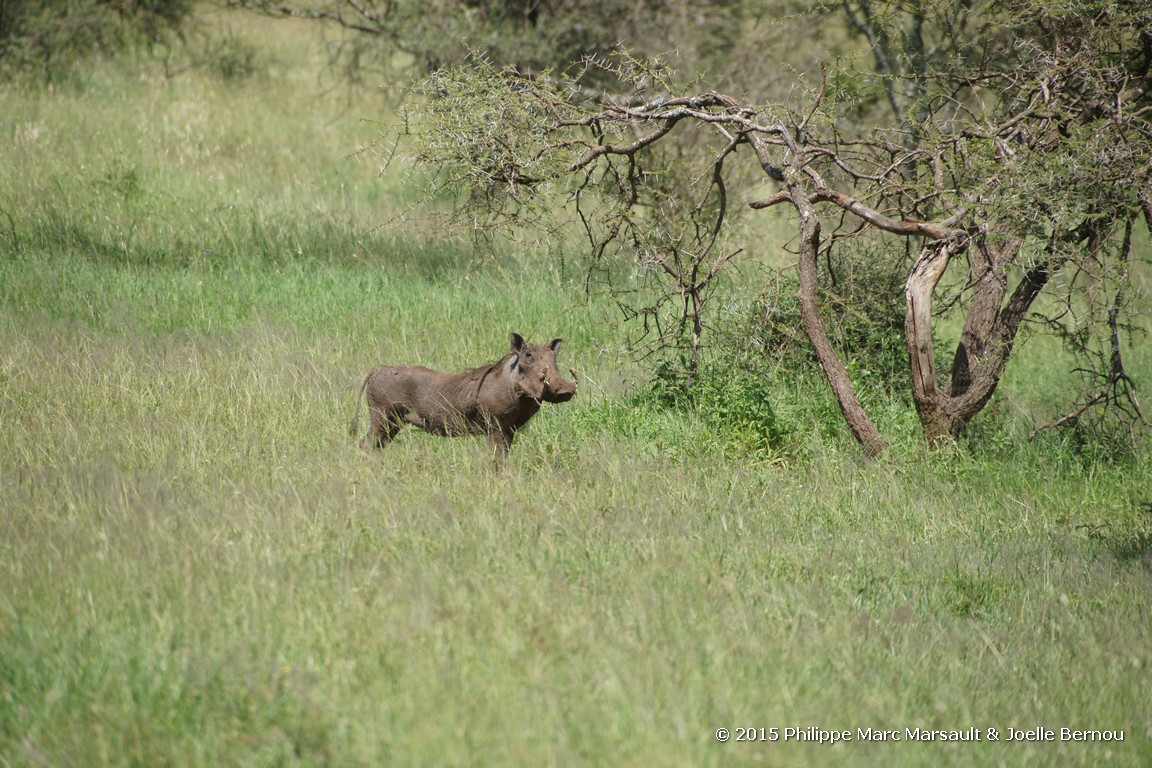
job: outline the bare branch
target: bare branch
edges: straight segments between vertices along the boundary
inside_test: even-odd
[[[890,233],[905,236],[920,236],[935,240],[944,240],[969,237],[966,230],[954,228],[954,224],[944,224],[912,220],[897,220],[885,215],[849,196],[834,190],[825,188],[810,194],[807,198],[811,204],[830,202],[855,215],[877,228]],[[793,200],[789,192],[779,192],[768,198],[748,204],[754,209],[762,209]],[[959,216],[955,216],[946,221],[955,223]]]

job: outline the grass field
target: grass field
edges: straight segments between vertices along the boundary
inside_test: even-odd
[[[0,85],[0,766],[337,766],[1146,765],[1152,762],[1152,464],[1145,455],[1106,465],[1083,460],[1055,437],[1023,439],[1062,369],[1042,343],[1021,352],[977,441],[926,454],[904,408],[876,416],[895,444],[879,461],[863,460],[837,421],[797,431],[794,448],[768,456],[718,432],[706,416],[662,409],[633,395],[644,376],[625,354],[610,302],[592,297],[550,260],[516,250],[478,263],[467,247],[420,221],[379,229],[420,194],[417,179],[378,174],[372,155],[354,156],[388,108],[373,89],[350,90],[315,75],[320,52],[304,28],[224,15],[213,20],[259,53],[260,74],[228,82],[205,70],[165,80],[154,65],[94,66],[65,87]],[[458,368],[499,358],[513,329],[538,342],[563,335],[562,363],[581,372],[582,392],[569,404],[546,408],[521,435],[505,467],[492,467],[481,440],[442,440],[407,432],[381,456],[363,457],[346,431],[362,375],[384,361]],[[980,744],[909,740],[913,730],[980,732]],[[1061,729],[1122,731],[1124,741],[1062,741]],[[788,391],[773,405],[795,425],[810,417]],[[1006,742],[1010,730],[1052,729],[1055,740]],[[897,730],[900,742],[864,742],[858,729]],[[810,729],[850,731],[851,741],[819,743]],[[1152,376],[1148,351],[1133,351],[1133,374]]]

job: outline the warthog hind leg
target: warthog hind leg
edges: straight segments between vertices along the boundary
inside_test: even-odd
[[[366,451],[383,448],[390,443],[400,429],[400,425],[396,419],[394,413],[388,413],[378,408],[369,408],[371,421],[369,430],[359,443],[361,450]]]

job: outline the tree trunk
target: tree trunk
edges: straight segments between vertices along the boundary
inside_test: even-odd
[[[932,298],[934,290],[946,270],[953,251],[960,243],[956,240],[944,240],[927,243],[906,282],[905,289],[906,299],[905,340],[908,347],[913,398],[925,437],[930,447],[935,447],[939,440],[952,434],[953,426],[946,413],[947,398],[940,390],[937,375],[932,328]]]
[[[873,458],[884,450],[885,444],[860,402],[842,360],[831,343],[819,313],[818,286],[818,256],[820,237],[820,224],[807,195],[798,187],[792,187],[792,198],[801,218],[801,235],[799,249],[799,281],[798,298],[804,331],[838,402],[847,424],[867,455]]]

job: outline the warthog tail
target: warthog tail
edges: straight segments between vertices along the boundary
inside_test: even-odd
[[[375,370],[366,376],[360,390],[356,401],[353,415],[349,429],[349,436],[354,437],[359,436],[359,415],[361,408],[361,402],[364,400],[367,384]]]

